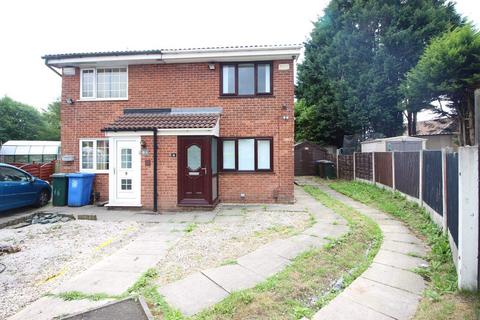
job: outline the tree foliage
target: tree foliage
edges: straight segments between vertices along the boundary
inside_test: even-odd
[[[434,39],[425,50],[418,63],[408,74],[402,85],[402,91],[407,99],[418,105],[430,105],[434,111],[452,116],[459,119],[460,139],[460,145],[470,145],[474,143],[474,90],[480,86],[480,33],[474,29],[470,23],[462,27],[459,27]],[[449,112],[442,108],[442,103],[447,103],[453,111]]]
[[[42,113],[46,126],[44,134],[44,140],[60,140],[60,101],[55,101],[48,105],[46,110]]]
[[[9,140],[59,140],[59,130],[58,121],[55,126],[54,114],[59,106],[53,106],[54,103],[50,105],[46,113],[41,113],[34,107],[14,100],[6,96],[0,99],[0,142],[5,142]]]
[[[310,39],[305,45],[305,61],[299,66],[298,77],[297,98],[303,99],[309,113],[308,117],[300,116],[300,108],[297,112],[297,119],[304,121],[299,129],[298,137],[308,137],[317,142],[340,145],[344,134],[359,134],[365,137],[380,133],[390,137],[403,131],[403,119],[401,105],[403,97],[399,87],[405,75],[417,62],[429,40],[454,26],[462,23],[460,16],[456,13],[453,5],[442,0],[387,1],[373,0],[332,0],[325,10],[325,14],[315,23]],[[327,133],[320,128],[328,128]]]

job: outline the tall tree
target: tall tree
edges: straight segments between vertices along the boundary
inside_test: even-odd
[[[410,1],[386,0],[332,0],[327,7],[324,15],[314,25],[310,40],[305,45],[305,61],[299,66],[298,77],[297,97],[303,99],[306,105],[316,109],[315,118],[301,128],[314,132],[309,126],[314,127],[321,123],[326,127],[335,129],[328,137],[317,135],[316,141],[339,145],[344,134],[361,134],[364,138],[380,133],[391,136],[401,133],[403,129],[402,107],[406,108],[399,86],[407,71],[415,65],[429,40],[454,26],[462,24],[462,19],[455,11],[453,4],[440,0],[416,0]]]
[[[60,140],[60,101],[51,102],[47,107],[42,114],[44,120],[46,125],[43,135],[43,139],[48,140]]]
[[[474,116],[474,90],[480,86],[480,32],[476,31],[472,25],[468,24],[444,34],[433,40],[425,50],[418,63],[408,74],[406,79],[402,85],[402,90],[406,98],[411,100],[418,104],[429,105],[437,112],[443,115],[448,115],[458,119],[460,132],[459,139],[461,145],[474,145],[474,129],[475,125]],[[451,111],[447,111],[441,107],[447,103]]]
[[[18,102],[6,96],[0,99],[0,142],[5,142],[9,140],[36,140],[41,139],[44,132],[45,124],[40,112],[32,106]]]

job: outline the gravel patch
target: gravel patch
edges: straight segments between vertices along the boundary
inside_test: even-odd
[[[18,229],[0,229],[0,243],[19,246],[21,251],[0,256],[0,262],[6,265],[5,271],[0,274],[0,320],[12,315],[31,302],[39,298],[72,277],[91,266],[104,257],[112,253],[129,242],[138,232],[142,225],[135,222],[106,222],[77,220],[68,222],[43,225],[37,224]]]
[[[266,211],[260,210],[243,210],[241,215],[237,216],[224,215],[227,219],[220,218],[222,213],[211,223],[205,224],[191,225],[191,231],[186,233],[169,251],[164,259],[157,264],[157,269],[160,276],[158,282],[160,286],[183,278],[192,273],[225,264],[236,263],[237,258],[255,250],[262,245],[281,238],[287,238],[307,228],[311,223],[310,213],[301,211],[291,212]]]

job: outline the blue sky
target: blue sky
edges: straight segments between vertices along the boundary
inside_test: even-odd
[[[306,40],[312,28],[312,24],[322,13],[328,0],[301,0],[296,2],[280,0],[254,0],[163,1],[137,0],[133,1],[115,0],[84,0],[80,1],[60,0],[16,0],[14,1],[0,1],[0,11],[2,15],[0,22],[2,45],[0,52],[0,96],[6,95],[39,108],[43,108],[60,96],[61,88],[61,78],[46,67],[40,57],[48,53],[76,52],[110,50],[147,49],[250,44],[300,43]],[[458,0],[457,6],[458,11],[480,26],[480,0]]]

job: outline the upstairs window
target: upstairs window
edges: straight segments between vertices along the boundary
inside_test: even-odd
[[[123,67],[124,68],[103,68],[81,69],[81,93],[80,95],[81,99],[108,99],[106,100],[125,99],[128,97],[128,75],[127,68]]]
[[[267,95],[272,94],[272,63],[259,62],[261,63],[241,63],[223,64],[221,70],[221,95],[228,96],[244,96]]]

